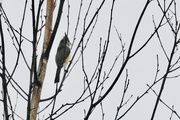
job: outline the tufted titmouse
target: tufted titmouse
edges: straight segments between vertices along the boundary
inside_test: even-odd
[[[54,83],[58,83],[59,82],[59,78],[61,70],[61,69],[65,63],[66,64],[67,64],[70,58],[70,45],[71,45],[69,40],[66,34],[65,35],[62,40],[61,40],[57,49],[57,52],[55,58],[56,63],[57,67],[55,80]]]

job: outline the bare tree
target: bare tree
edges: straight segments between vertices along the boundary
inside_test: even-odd
[[[116,4],[120,1],[113,0],[109,2],[104,0],[95,1],[91,0],[87,1],[81,0],[77,2],[79,7],[74,11],[70,9],[75,6],[71,0],[63,0],[57,1],[51,0],[43,1],[27,0],[23,3],[21,16],[15,16],[21,18],[20,25],[17,29],[4,8],[4,3],[0,4],[1,15],[0,16],[1,54],[1,71],[0,76],[2,79],[2,96],[0,100],[3,109],[2,113],[4,120],[17,119],[37,120],[35,119],[51,120],[63,118],[65,114],[70,113],[80,105],[82,112],[77,112],[79,116],[83,116],[83,120],[89,120],[93,116],[98,114],[102,120],[108,119],[106,116],[110,110],[106,110],[107,104],[112,104],[114,113],[111,115],[111,119],[118,120],[125,118],[135,108],[137,104],[142,102],[142,99],[151,94],[155,95],[156,102],[151,102],[153,105],[151,117],[146,119],[156,120],[156,114],[160,103],[170,111],[169,120],[180,119],[179,111],[176,110],[176,106],[169,105],[162,97],[167,81],[179,78],[180,63],[179,46],[180,41],[179,34],[180,25],[179,22],[178,10],[180,7],[180,3],[175,0],[164,1],[154,0],[146,0],[139,17],[135,19],[136,23],[132,33],[127,33],[131,37],[127,41],[125,36],[118,31],[123,31],[118,27],[118,23],[113,22],[118,18],[113,14],[117,14],[117,10],[122,11]],[[71,50],[71,59],[68,65],[64,70],[61,79],[61,83],[51,87],[46,88],[43,85],[46,80],[45,77],[48,76],[48,62],[53,49],[52,47],[58,34],[58,30],[65,30],[72,43]],[[140,89],[141,93],[137,95],[130,91],[132,83],[136,78],[131,78],[132,73],[131,70],[136,66],[130,66],[132,61],[138,64],[134,59],[141,53],[143,57],[149,53],[145,50],[153,40],[156,40],[156,45],[151,46],[151,50],[156,48],[155,46],[160,46],[157,48],[161,53],[158,51],[154,53],[156,62],[153,68],[154,75],[150,79],[151,82],[146,82],[145,89]],[[80,87],[81,90],[72,102],[67,101],[63,102],[63,87],[69,87],[67,83],[69,79],[76,79],[77,83],[76,88]],[[151,25],[153,29],[147,38],[143,37],[137,48],[138,41],[138,37],[139,32],[145,32],[138,30],[142,27],[144,16],[152,16]],[[148,10],[152,5],[162,13],[157,17],[155,13],[149,14]],[[16,110],[17,106],[26,107],[26,118],[22,117],[21,111]],[[52,91],[54,92],[46,98],[41,98],[43,89],[47,92]],[[6,51],[11,41],[14,51],[9,53]],[[108,102],[109,96],[115,95],[110,100],[116,99],[118,103]],[[105,17],[107,22],[99,29],[98,28]],[[29,76],[24,78],[21,75],[26,71]],[[51,81],[53,85],[53,82],[56,74],[50,76]],[[8,59],[13,59],[12,65],[7,64]],[[25,34],[27,24],[30,35]],[[25,43],[32,48],[26,51]],[[18,79],[25,79],[26,86]],[[24,104],[16,104],[21,98]],[[42,47],[41,54],[36,51]],[[10,54],[15,58],[5,57]],[[20,65],[25,65],[19,72]],[[66,20],[66,25],[63,25],[63,20]],[[143,72],[149,70],[142,70],[140,74],[144,74]],[[27,22],[31,18],[31,25]],[[169,34],[168,39],[164,33]],[[106,15],[102,12],[105,8]],[[147,65],[153,61],[148,61]],[[95,111],[99,108],[98,112]],[[161,67],[162,63],[164,67]],[[134,87],[137,87],[135,83]]]

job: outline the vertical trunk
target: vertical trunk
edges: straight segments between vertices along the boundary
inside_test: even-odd
[[[30,114],[30,120],[36,120],[37,112],[39,104],[39,102],[41,94],[42,87],[45,75],[47,63],[48,61],[48,57],[47,59],[44,55],[46,50],[49,43],[50,38],[52,29],[53,10],[54,8],[54,0],[47,0],[46,15],[46,24],[45,29],[44,40],[42,52],[38,68],[37,76],[38,78],[38,83],[39,81],[40,85],[39,84],[35,84],[33,88],[32,99],[31,98],[30,109],[31,109]]]

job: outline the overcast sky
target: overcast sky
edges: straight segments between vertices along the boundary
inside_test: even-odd
[[[151,85],[154,81],[157,65],[157,54],[159,57],[159,67],[160,71],[157,78],[161,78],[164,74],[168,63],[156,35],[155,35],[143,50],[130,60],[127,65],[122,76],[120,77],[118,82],[106,99],[102,102],[105,115],[105,120],[113,120],[115,116],[117,109],[116,109],[120,102],[122,95],[126,73],[126,68],[128,71],[128,79],[130,79],[130,84],[124,100],[128,100],[132,94],[133,96],[118,115],[121,116],[136,99],[136,98],[144,93],[148,88],[147,84]],[[146,2],[146,0],[116,0],[114,8],[109,48],[103,69],[107,74],[110,69],[114,61],[120,52],[121,48],[121,43],[116,32],[115,27],[121,35],[123,43],[125,44],[125,55],[127,54],[127,50],[136,24]],[[84,52],[85,68],[88,76],[91,77],[94,71],[97,61],[99,50],[99,42],[102,37],[102,46],[107,39],[110,16],[111,4],[111,0],[106,0],[104,5],[100,11],[97,22],[87,47]],[[65,82],[61,92],[57,99],[57,106],[55,109],[66,103],[73,103],[82,94],[84,86],[84,75],[82,71],[82,61],[80,59],[72,70]],[[58,31],[51,51],[42,92],[42,98],[46,98],[54,94],[55,90],[54,80],[56,67],[55,58],[56,50],[60,40],[67,30],[67,14],[68,10],[67,1],[65,3],[62,17]],[[162,17],[162,13],[155,0],[153,0],[146,11],[139,28],[136,36],[134,45],[132,50],[132,54],[140,48],[151,35],[154,32],[153,17],[157,25]],[[150,90],[121,120],[150,120],[156,99],[156,95]],[[168,79],[162,95],[162,100],[171,107],[174,105],[174,108],[179,115],[180,113],[180,95],[179,97],[180,89],[180,83],[179,78]],[[11,1],[13,0],[2,0],[2,5],[12,25],[15,29],[19,30],[21,24],[24,2],[26,0]],[[74,119],[79,120],[83,120],[84,116],[84,110],[88,110],[90,99],[88,99],[84,102],[79,104],[63,115],[58,119],[65,120],[70,120]],[[70,23],[68,36],[71,42],[73,41],[80,3],[81,0],[69,0],[70,8]],[[20,63],[15,73],[14,78],[22,88],[28,92],[28,88],[29,72],[21,56]],[[5,34],[7,48],[6,49],[7,68],[12,72],[17,55],[8,32],[6,30],[7,26],[3,23]],[[165,49],[169,57],[170,56],[173,40],[173,35],[169,26],[166,24],[159,32]],[[26,120],[26,110],[27,104],[10,86],[10,92],[13,105],[17,104],[16,113]],[[71,52],[73,54],[82,35],[83,31],[84,17],[89,5],[90,0],[84,0],[83,3],[76,39]],[[28,1],[27,12],[24,23],[23,35],[32,40],[32,27],[31,9],[31,1]],[[170,120],[171,112],[166,106],[160,103],[155,116],[155,120]],[[114,79],[118,72],[118,71],[122,64],[122,54],[118,59],[109,78],[104,85],[105,87],[103,93],[105,92]],[[24,40],[22,48],[30,66],[31,63],[32,47],[28,41]],[[93,0],[86,22],[86,27],[100,4],[102,0]],[[100,105],[93,112],[89,120],[99,120],[102,118]],[[38,61],[41,51],[44,31],[42,31],[42,35],[37,49]],[[50,113],[52,107],[50,107],[39,116],[40,120],[47,117]],[[160,88],[161,81],[152,88],[158,93]],[[176,0],[177,4],[177,11],[179,15],[180,7],[180,1]],[[48,103],[40,103],[40,111]],[[79,50],[72,64],[77,60],[80,53]],[[45,11],[45,4],[42,12],[44,21]],[[178,118],[174,114],[172,120],[177,120]],[[178,75],[179,70],[170,75]],[[85,35],[85,41],[86,41],[90,32],[89,31],[86,37]],[[57,12],[58,2],[55,11],[55,14]],[[170,0],[166,0],[168,6]],[[0,106],[1,109],[3,105],[1,102]],[[178,56],[177,54],[174,60],[175,61]],[[3,112],[0,108],[1,116]],[[2,91],[2,86],[0,86],[0,90]],[[87,92],[84,97],[89,94]],[[163,3],[164,0],[159,1]],[[171,12],[168,13],[172,16]],[[174,10],[172,6],[171,10]]]

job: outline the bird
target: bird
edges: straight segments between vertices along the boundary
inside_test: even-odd
[[[69,62],[70,58],[70,50],[71,52],[70,48],[71,44],[68,37],[66,33],[65,34],[65,35],[60,42],[58,47],[57,50],[55,58],[55,60],[57,67],[55,79],[54,83],[58,83],[60,81],[60,77],[58,76],[60,76],[61,68]]]

